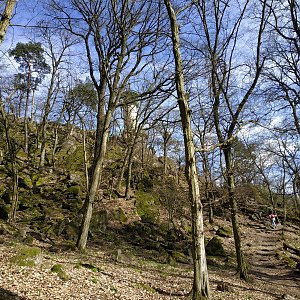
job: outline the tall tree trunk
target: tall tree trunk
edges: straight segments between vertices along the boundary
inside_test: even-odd
[[[59,125],[57,125],[59,124],[55,125],[54,132],[54,142],[52,151],[52,155],[51,159],[52,163],[52,167],[54,170],[55,166],[55,157],[58,144],[58,129]]]
[[[32,92],[31,106],[30,121],[32,124],[35,120],[35,87]]]
[[[176,87],[181,118],[184,139],[186,167],[186,175],[189,187],[189,195],[191,203],[192,218],[193,252],[194,277],[192,294],[193,300],[210,299],[210,295],[208,274],[205,251],[204,237],[203,208],[200,197],[200,192],[196,164],[192,130],[191,128],[190,111],[184,87],[184,81],[181,55],[180,50],[180,43],[179,30],[175,13],[170,0],[163,0],[167,9],[171,26],[173,49],[173,53],[175,61],[175,74]]]
[[[283,172],[282,187],[282,191],[283,207],[284,213],[283,220],[283,224],[286,224],[287,212],[287,207],[286,190],[286,183],[285,185],[286,177],[286,170],[284,160],[283,163]]]
[[[237,261],[237,271],[241,279],[248,281],[249,279],[248,275],[246,262],[245,262],[243,253],[242,248],[241,236],[238,222],[238,218],[237,214],[238,210],[237,203],[235,197],[235,180],[233,171],[232,160],[232,150],[231,146],[228,142],[223,148],[224,157],[225,157],[226,168],[227,190],[228,188],[229,199],[231,210],[231,218],[234,236],[235,246]]]
[[[24,150],[27,155],[28,153],[28,114],[29,98],[29,91],[27,91],[25,106],[24,122]]]
[[[26,154],[29,154],[28,141],[29,132],[28,131],[28,115],[29,103],[29,99],[31,88],[31,68],[29,63],[28,68],[27,78],[26,97],[25,107],[24,118],[24,149]]]
[[[132,167],[133,161],[134,145],[131,145],[129,152],[128,164],[127,171],[126,184],[125,199],[127,200],[131,199],[130,198],[131,185],[130,187],[132,176]]]
[[[93,207],[99,183],[101,180],[103,168],[104,158],[106,153],[107,145],[109,138],[109,134],[110,122],[112,118],[112,114],[113,112],[111,108],[106,114],[106,118],[104,126],[105,126],[103,132],[101,140],[99,144],[100,149],[95,152],[99,154],[94,158],[93,166],[90,178],[89,189],[85,200],[84,207],[84,212],[77,242],[77,248],[80,250],[85,250],[86,246],[90,224],[92,216]]]
[[[298,181],[296,174],[295,177],[293,180],[293,186],[294,202],[294,207],[297,212],[300,207],[300,198],[299,194],[297,181]]]
[[[44,167],[45,163],[46,149],[47,131],[47,121],[44,120],[42,126],[42,138],[41,149],[40,158],[39,167],[42,168]]]
[[[9,222],[14,222],[15,220],[18,203],[18,170],[16,161],[13,161],[12,164],[12,180],[13,182],[12,187],[13,185],[12,191],[11,202],[11,206],[9,216]]]
[[[16,145],[14,140],[11,136],[10,127],[7,116],[6,112],[2,104],[1,94],[1,90],[0,92],[0,115],[3,121],[4,128],[5,132],[6,144],[7,148],[8,156],[9,157],[11,162],[12,184],[12,188],[11,205],[9,214],[8,219],[9,222],[14,222],[15,220],[18,202],[18,167],[16,159],[16,152],[17,154]]]
[[[7,0],[5,8],[0,20],[0,45],[1,45],[4,39],[5,34],[9,26],[11,17],[12,17],[13,11],[17,0]]]
[[[120,192],[121,191],[122,183],[123,180],[126,167],[128,165],[129,153],[129,146],[127,145],[125,153],[125,157],[123,161],[122,167],[120,172],[118,180],[117,187],[118,192]]]
[[[163,175],[165,179],[167,175],[167,142],[165,138],[164,137],[163,152]]]
[[[88,162],[87,156],[86,139],[86,132],[85,128],[81,129],[83,130],[83,144],[84,160],[84,168],[86,188],[87,192],[88,191],[89,183],[89,179]]]
[[[212,186],[211,178],[209,174],[208,159],[206,154],[204,153],[203,152],[202,159],[202,163],[204,175],[205,184],[204,188],[205,192],[205,197],[207,204],[208,202],[209,210],[209,223],[212,224],[213,224],[214,220],[213,219],[214,215],[212,203],[212,190],[211,192]],[[201,141],[201,145],[203,149],[204,147],[204,141]]]

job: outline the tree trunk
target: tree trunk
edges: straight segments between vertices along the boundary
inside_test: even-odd
[[[248,281],[249,279],[247,270],[247,266],[245,262],[242,247],[240,230],[239,228],[237,212],[238,212],[237,203],[235,197],[235,180],[233,171],[232,160],[232,150],[231,146],[228,142],[227,145],[223,147],[223,151],[225,159],[226,165],[226,171],[227,187],[229,196],[229,200],[231,209],[231,218],[234,236],[235,246],[237,261],[237,271],[241,279]]]
[[[186,175],[189,187],[189,195],[191,203],[192,218],[193,252],[194,277],[192,294],[193,300],[209,299],[210,297],[208,274],[205,251],[204,237],[203,208],[200,197],[200,193],[195,156],[195,152],[192,133],[190,115],[190,111],[184,87],[184,81],[180,48],[180,43],[179,30],[175,13],[170,0],[163,0],[167,9],[171,26],[173,49],[173,53],[175,61],[175,74],[176,87],[181,118],[184,139],[186,167]]]
[[[285,185],[286,177],[286,171],[284,161],[283,162],[283,173],[282,186],[282,190],[283,206],[284,213],[283,220],[283,224],[286,224],[287,214],[287,207],[286,190],[286,183]]]
[[[5,8],[0,20],[0,45],[1,45],[4,39],[5,34],[9,26],[11,17],[12,17],[13,11],[17,0],[7,0]]]
[[[31,72],[30,63],[28,66],[27,80],[26,95],[25,109],[24,116],[24,150],[26,154],[29,154],[28,143],[28,135],[29,137],[28,128],[28,115],[29,103],[29,99],[31,87]]]
[[[58,144],[58,129],[59,125],[57,124],[55,125],[54,134],[54,143],[52,151],[52,155],[51,159],[52,163],[52,167],[54,170],[55,166],[55,157]]]
[[[84,165],[85,177],[86,189],[88,192],[89,183],[89,179],[88,162],[87,156],[86,139],[86,132],[85,128],[81,129],[83,130],[83,144],[84,160]]]
[[[11,200],[11,206],[9,216],[8,222],[14,222],[15,220],[18,203],[18,171],[16,161],[13,161],[12,164],[12,174],[13,186]]]
[[[129,153],[129,148],[127,145],[126,149],[125,156],[122,166],[119,176],[117,186],[117,191],[119,192],[121,191],[122,183],[123,180],[126,167],[128,165]]]
[[[167,142],[165,138],[164,137],[163,150],[163,175],[165,179],[167,175]]]
[[[39,167],[43,168],[45,164],[46,148],[47,132],[47,121],[44,120],[42,126],[42,138],[41,149],[40,160]]]
[[[127,171],[126,184],[125,199],[128,200],[130,199],[130,195],[131,187],[130,185],[132,176],[132,165],[133,161],[134,145],[131,145],[129,152],[128,165]]]
[[[24,120],[24,150],[27,155],[28,153],[28,113],[27,115],[28,109],[28,102],[29,100],[27,96],[26,97],[25,109]],[[27,93],[29,97],[29,92],[27,92]]]
[[[5,132],[6,142],[8,155],[11,161],[12,165],[11,164],[12,182],[12,188],[11,205],[8,220],[10,222],[14,222],[16,214],[18,202],[18,168],[16,158],[16,145],[12,137],[11,138],[10,128],[7,116],[2,104],[1,93],[0,91],[0,114],[2,118]]]
[[[85,200],[84,207],[84,212],[79,234],[77,242],[77,248],[80,250],[85,250],[86,246],[90,224],[92,216],[93,206],[98,188],[99,183],[101,179],[103,168],[103,164],[108,142],[109,136],[109,126],[112,116],[112,109],[106,113],[106,121],[102,137],[99,146],[100,148],[98,152],[96,149],[96,153],[98,153],[98,156],[94,157],[93,167],[92,169],[88,192]]]

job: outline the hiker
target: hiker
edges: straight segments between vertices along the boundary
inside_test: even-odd
[[[276,228],[276,221],[277,215],[274,213],[273,213],[270,215],[269,216],[271,220],[271,226],[274,228]]]

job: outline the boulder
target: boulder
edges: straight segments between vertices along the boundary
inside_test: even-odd
[[[216,237],[213,237],[208,243],[205,248],[206,248],[206,251],[207,255],[216,256],[226,256],[226,252],[225,251],[222,243],[220,239]]]
[[[6,204],[2,204],[4,205],[0,205],[0,219],[4,220],[8,220],[9,216],[9,214],[10,206]]]
[[[221,228],[220,226],[216,232],[217,235],[221,237],[230,237],[232,236],[232,232],[231,228],[226,226],[222,226]]]

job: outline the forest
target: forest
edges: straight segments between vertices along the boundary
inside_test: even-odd
[[[190,299],[195,300],[248,299],[300,299],[300,8],[297,0],[150,0],[5,0],[0,3],[0,258],[0,299]]]

